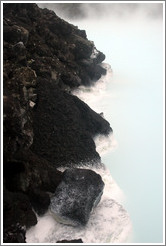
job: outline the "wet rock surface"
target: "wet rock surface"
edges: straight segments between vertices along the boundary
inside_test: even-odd
[[[67,240],[57,241],[57,243],[83,243],[82,239],[76,239],[72,240]]]
[[[83,102],[79,99],[71,94],[71,91],[81,85],[90,86],[107,71],[99,65],[105,58],[104,54],[96,49],[93,42],[89,41],[86,36],[86,32],[68,23],[60,18],[52,11],[45,9],[40,9],[36,4],[26,3],[3,3],[3,29],[4,33],[3,48],[3,114],[4,123],[3,127],[4,175],[4,209],[5,213],[4,218],[4,241],[14,243],[25,241],[24,234],[24,230],[20,232],[24,226],[28,227],[37,223],[35,214],[32,208],[40,215],[46,211],[50,202],[49,193],[55,191],[62,178],[62,172],[58,171],[56,167],[63,166],[72,166],[84,161],[92,161],[100,163],[100,157],[96,150],[93,138],[96,134],[107,134],[112,130],[108,122],[92,110]],[[18,207],[16,209],[18,216],[15,216],[14,206]],[[22,239],[18,236],[22,234]],[[12,206],[12,199],[14,202]]]
[[[98,133],[108,134],[110,129],[108,122],[104,121],[103,118],[92,110],[83,102],[75,96],[71,95],[52,84],[48,85],[48,81],[43,79],[44,80],[40,80],[40,84],[37,90],[38,97],[37,106],[34,110],[34,139],[32,147],[31,147],[34,152],[51,162],[57,166],[63,166],[61,165],[69,166],[83,162],[88,162],[92,160],[96,162],[100,162],[100,157],[96,150],[93,138]]]
[[[25,239],[26,239],[25,233],[26,235],[26,230],[25,226],[21,226],[18,222],[17,224],[13,224],[8,226],[9,227],[5,227],[3,234],[3,242],[6,243],[26,243]]]
[[[11,226],[12,225],[17,225],[18,223],[22,226],[24,226],[27,228],[28,228],[36,224],[37,223],[37,219],[35,213],[33,212],[31,204],[29,200],[28,196],[20,192],[10,192],[7,190],[5,190],[4,195],[4,209],[3,213],[4,217],[4,228],[7,228]]]
[[[4,176],[5,184],[6,188],[10,191],[17,192],[17,191],[27,193],[32,191],[30,190],[38,189],[42,190],[46,192],[54,192],[57,186],[61,180],[62,174],[63,173],[59,171],[55,168],[48,162],[44,159],[39,157],[35,154],[29,150],[25,151],[27,152],[21,152],[16,155],[15,156],[15,160],[11,161],[4,160]]]
[[[62,180],[55,192],[53,197],[51,199],[50,209],[54,216],[57,221],[64,224],[68,224],[74,226],[85,226],[88,221],[92,210],[99,202],[103,193],[104,183],[101,178],[102,177],[94,172],[94,171],[86,169],[80,169],[76,168],[74,169],[68,169],[64,172]]]

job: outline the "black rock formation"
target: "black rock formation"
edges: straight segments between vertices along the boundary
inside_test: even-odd
[[[81,162],[87,162],[91,161],[100,163],[100,157],[96,150],[95,144],[92,138],[97,134],[107,134],[112,130],[108,122],[92,110],[83,102],[71,94],[71,91],[81,85],[90,86],[106,72],[99,64],[106,58],[104,54],[96,49],[93,42],[89,41],[86,36],[86,32],[68,23],[57,16],[54,12],[47,9],[40,9],[36,4],[28,3],[3,3],[3,103],[4,123],[3,127],[4,181],[4,222],[5,242],[17,242],[25,239],[18,239],[16,235],[22,228],[33,225],[37,222],[32,206],[38,214],[42,214],[47,210],[50,201],[48,194],[55,191],[62,177],[62,173],[55,168],[61,166],[65,166],[72,167]],[[18,216],[15,216],[15,211],[13,206],[17,206],[17,212]],[[45,201],[40,203],[44,197]],[[12,234],[14,237],[7,237]],[[24,207],[24,202],[27,207]],[[12,199],[14,202],[12,206]]]
[[[83,162],[88,162],[94,160],[96,163],[100,161],[100,156],[96,151],[96,147],[93,138],[97,133],[108,134],[110,129],[109,123],[92,110],[83,102],[75,96],[71,95],[64,91],[59,89],[59,87],[52,84],[48,85],[48,80],[41,79],[37,89],[38,99],[36,106],[34,109],[34,116],[33,120],[34,124],[34,136],[32,150],[40,156],[46,159],[56,165],[56,167],[64,165],[69,166]]]
[[[18,223],[16,224],[9,225],[9,226],[4,228],[3,235],[3,242],[6,243],[26,243],[25,239],[26,239],[25,233],[26,235],[26,230],[25,226],[22,226]]]
[[[88,169],[83,169],[76,168],[72,169],[68,169],[63,173],[63,177],[61,182],[56,189],[54,195],[51,199],[50,209],[54,216],[57,221],[64,224],[68,224],[74,226],[86,225],[88,221],[92,210],[99,202],[103,193],[104,183],[99,175],[93,171]]]
[[[4,231],[6,231],[5,229],[8,228],[10,228],[12,226],[14,230],[14,225],[17,226],[18,224],[22,227],[28,228],[36,224],[37,223],[37,219],[35,214],[32,210],[32,207],[30,202],[28,196],[22,193],[18,192],[10,192],[7,190],[5,190],[3,200],[4,198],[4,208],[3,213],[4,217],[3,224],[4,222]]]
[[[82,239],[75,239],[71,240],[65,240],[57,241],[57,243],[83,243]]]

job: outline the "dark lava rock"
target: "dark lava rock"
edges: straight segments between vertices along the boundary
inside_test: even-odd
[[[80,169],[77,168],[73,169],[67,169],[64,173],[62,181],[57,188],[54,195],[51,199],[51,203],[50,208],[52,213],[56,220],[57,220],[61,223],[67,224],[75,226],[86,225],[89,219],[90,213],[94,207],[98,204],[101,198],[103,192],[104,184],[102,180],[100,175],[91,170],[85,169]]]
[[[40,9],[36,4],[26,3],[9,3],[4,5],[4,108],[4,156],[8,161],[15,160],[15,156],[19,151],[26,150],[30,148],[34,153],[51,162],[56,166],[67,165],[84,161],[95,161],[100,162],[100,157],[96,151],[94,142],[92,138],[97,134],[107,134],[111,129],[108,123],[77,98],[70,94],[71,90],[81,85],[89,85],[106,72],[99,64],[105,57],[103,53],[99,51],[95,51],[95,55],[91,56],[96,49],[93,42],[89,41],[84,30],[80,30],[75,26],[68,23],[60,18],[52,11],[45,9]],[[83,60],[89,61],[85,66],[81,61]]]
[[[58,241],[55,243],[83,243],[82,239],[76,239],[72,240],[64,240]]]
[[[101,52],[96,50],[94,43],[88,40],[84,30],[80,30],[75,26],[68,23],[60,18],[52,11],[45,9],[40,9],[37,4],[27,3],[3,3],[3,10],[3,97],[3,115],[4,119],[3,130],[4,181],[5,185],[4,196],[4,214],[5,242],[20,242],[24,241],[24,235],[19,226],[24,226],[29,227],[37,223],[36,217],[32,209],[32,205],[38,214],[43,214],[46,210],[50,202],[47,192],[54,192],[61,181],[62,173],[56,170],[56,167],[69,165],[70,167],[83,161],[90,162],[100,162],[100,156],[96,151],[96,147],[93,138],[96,134],[107,134],[112,130],[108,122],[92,110],[83,102],[71,94],[71,91],[81,85],[87,86],[91,85],[107,71],[101,67],[100,63],[105,59],[105,55]]]
[[[3,36],[5,41],[9,42],[13,44],[15,44],[19,42],[23,42],[25,44],[27,43],[29,34],[28,30],[27,30],[24,28],[20,26],[14,25],[12,26],[6,25],[4,29],[4,33],[3,31],[4,36]]]
[[[93,160],[97,163],[100,162],[100,156],[96,151],[96,147],[92,137],[98,134],[108,134],[111,129],[109,123],[98,114],[92,110],[89,106],[76,97],[59,89],[59,87],[43,79],[38,84],[37,92],[38,96],[38,100],[34,112],[34,140],[31,148],[35,153],[53,163],[56,167],[64,165],[69,166],[83,162],[89,162]]]
[[[35,190],[32,190],[29,194],[30,201],[32,205],[33,208],[38,215],[42,215],[47,211],[50,204],[50,197],[47,193],[37,189],[33,189]]]
[[[4,177],[6,185],[6,188],[11,191],[19,191],[28,193],[36,189],[47,192],[54,192],[56,188],[60,182],[62,177],[62,172],[59,171],[54,168],[49,162],[44,159],[39,157],[29,150],[25,151],[27,152],[21,152],[19,153],[15,156],[16,160],[10,161],[5,161],[4,159]]]
[[[3,200],[3,216],[4,228],[7,228],[11,226],[11,225],[15,225],[19,224],[28,228],[35,225],[37,223],[37,219],[35,214],[32,210],[32,209],[28,196],[22,193],[18,192],[10,192],[5,189]]]
[[[3,235],[3,243],[26,243],[26,238],[25,233],[26,235],[26,230],[25,226],[22,226],[18,223],[14,225],[13,224],[8,226],[7,228],[4,228]]]

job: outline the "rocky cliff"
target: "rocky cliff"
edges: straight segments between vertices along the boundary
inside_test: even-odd
[[[103,75],[107,72],[99,65],[105,58],[104,54],[96,49],[93,42],[89,41],[84,30],[80,30],[76,27],[59,18],[54,12],[47,9],[40,9],[36,4],[26,3],[3,3],[3,38],[4,42],[3,47],[3,109],[4,123],[3,127],[4,185],[4,242],[25,242],[25,229],[37,223],[36,216],[32,209],[32,206],[38,214],[43,214],[47,209],[50,203],[48,192],[54,192],[61,179],[62,173],[55,168],[62,166],[72,167],[82,162],[87,162],[100,163],[100,157],[96,150],[95,144],[92,138],[98,134],[107,134],[112,130],[108,122],[95,112],[87,105],[75,96],[71,95],[71,91],[81,85],[90,86]]]

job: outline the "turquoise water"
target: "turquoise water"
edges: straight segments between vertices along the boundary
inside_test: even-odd
[[[111,64],[112,70],[112,74],[110,74],[110,81],[107,82],[105,90],[102,95],[97,101],[93,108],[98,109],[98,112],[104,112],[104,116],[109,122],[114,131],[114,137],[117,142],[117,146],[115,150],[102,155],[102,161],[110,170],[112,176],[125,195],[124,207],[128,211],[133,227],[133,233],[130,241],[133,243],[163,243],[163,177],[164,170],[163,159],[163,140],[164,136],[163,125],[163,101],[164,97],[163,58],[163,23],[161,13],[161,5],[149,3],[137,3],[137,8],[132,9],[123,4],[106,4],[102,3],[98,11],[94,11],[93,4],[85,8],[88,15],[86,19],[79,20],[67,19],[70,22],[76,25],[81,29],[85,29],[89,40],[93,40],[97,48],[103,52],[106,56],[105,62]],[[56,12],[64,18],[64,13]]]
[[[100,110],[104,112],[105,117],[110,123],[114,131],[114,135],[118,143],[118,146],[115,151],[102,156],[102,161],[110,168],[111,174],[125,194],[125,206],[131,218],[133,226],[133,235],[131,241],[133,243],[163,243],[163,139],[164,135],[163,130],[163,93],[164,89],[163,80],[163,32],[162,19],[150,17],[140,11],[134,15],[121,18],[115,16],[111,17],[107,16],[100,18],[91,15],[88,19],[79,22],[75,21],[78,27],[86,30],[89,39],[94,41],[97,48],[106,54],[106,61],[112,66],[113,74],[108,85],[107,83],[105,99],[101,100],[100,105]]]

